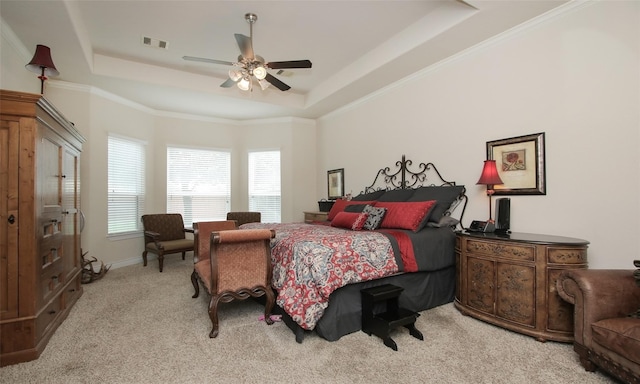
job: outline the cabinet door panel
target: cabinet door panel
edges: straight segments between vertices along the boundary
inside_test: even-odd
[[[80,212],[79,207],[79,152],[76,151],[69,147],[65,147],[63,153],[62,171],[64,176],[62,180],[62,195],[61,199],[62,205],[63,221],[62,228],[65,272],[68,274],[65,277],[65,282],[73,276],[77,272],[80,267],[80,255],[79,216]]]
[[[61,175],[61,163],[60,159],[61,151],[61,145],[53,141],[46,136],[46,131],[43,132],[44,128],[40,128],[40,133],[42,136],[39,143],[38,154],[38,176],[40,177],[39,192],[44,211],[54,210],[59,212],[61,201],[61,187],[60,183]]]
[[[547,329],[553,331],[559,331],[569,333],[573,332],[574,316],[574,306],[560,298],[557,292],[556,283],[560,274],[564,270],[558,269],[549,269],[547,275],[548,283],[548,320]]]
[[[535,326],[535,268],[532,266],[527,266],[505,263],[497,263],[497,307],[496,311],[497,315],[505,319],[514,321],[518,323]]]
[[[468,306],[484,312],[494,314],[495,291],[494,287],[495,275],[495,269],[494,262],[489,260],[469,256],[467,260],[467,274]]]
[[[0,198],[0,319],[14,318],[18,316],[18,188],[19,122],[2,120],[0,124],[0,195],[7,198]],[[9,223],[11,217],[13,217],[13,223]]]

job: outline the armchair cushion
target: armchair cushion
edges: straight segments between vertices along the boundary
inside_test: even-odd
[[[184,249],[189,249],[193,247],[194,241],[191,239],[180,239],[174,240],[161,241],[158,243],[152,242],[145,245],[149,251],[158,251],[158,244],[165,253],[171,253],[179,251],[181,252]]]
[[[607,347],[617,353],[640,365],[640,320],[629,317],[621,317],[619,318],[613,318],[602,320],[592,324],[593,338],[594,342]]]

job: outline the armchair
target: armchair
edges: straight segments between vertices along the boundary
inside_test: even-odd
[[[241,224],[256,222],[261,222],[261,212],[227,212],[227,220],[236,220],[238,228]]]
[[[624,382],[633,383],[640,383],[640,319],[628,316],[638,310],[640,303],[640,288],[636,284],[632,270],[617,270],[578,269],[564,271],[560,274],[555,286],[561,298],[574,305],[574,350],[578,355],[581,363],[587,372],[601,368]]]
[[[227,230],[212,232],[209,237],[203,236],[204,232],[200,226],[198,230],[198,258],[194,265],[194,271],[190,277],[195,291],[193,298],[197,298],[199,294],[198,279],[211,297],[208,312],[213,327],[209,335],[213,339],[219,334],[218,313],[218,306],[220,302],[226,303],[235,300],[242,300],[252,297],[266,296],[264,319],[267,324],[272,324],[271,311],[275,303],[275,297],[271,287],[272,271],[270,249],[270,239],[275,236],[275,232],[267,229]],[[209,240],[209,257],[204,257],[206,246],[204,245],[205,239]]]
[[[164,254],[181,253],[184,261],[186,252],[193,251],[194,243],[194,239],[186,239],[186,232],[192,232],[191,230],[184,227],[183,219],[181,214],[172,213],[170,214],[153,214],[143,215],[141,218],[144,230],[144,239],[145,247],[142,254],[143,260],[143,265],[147,267],[147,253],[150,252],[157,254],[159,263],[159,272],[163,271]]]

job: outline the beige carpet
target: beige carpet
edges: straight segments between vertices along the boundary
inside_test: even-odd
[[[335,342],[328,342],[311,333],[302,344],[297,344],[292,332],[281,322],[270,326],[258,321],[261,306],[250,300],[222,305],[220,316],[220,335],[215,339],[209,339],[210,323],[207,313],[208,300],[205,295],[193,300],[190,279],[192,264],[177,257],[167,257],[163,273],[158,272],[156,260],[151,261],[148,267],[137,265],[109,271],[104,279],[84,286],[84,293],[37,361],[0,368],[0,382],[5,383],[543,383],[611,383],[611,379],[600,373],[585,372],[578,362],[571,345],[551,342],[542,343],[459,314],[451,303],[422,313],[416,326],[425,335],[425,341],[416,340],[403,328],[392,335],[400,350],[396,352],[384,346],[379,338],[359,332],[346,336]]]

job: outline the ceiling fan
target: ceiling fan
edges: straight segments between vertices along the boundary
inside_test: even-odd
[[[238,57],[238,61],[234,62],[204,58],[189,56],[183,56],[184,60],[226,65],[235,67],[229,71],[229,78],[219,86],[226,88],[232,87],[235,83],[241,89],[247,91],[252,91],[254,77],[264,91],[270,84],[282,91],[289,90],[291,87],[267,72],[267,69],[283,69],[312,68],[312,63],[308,60],[299,60],[287,61],[267,62],[260,56],[254,54],[252,40],[252,29],[253,25],[257,20],[257,15],[250,13],[246,13],[245,20],[250,24],[250,37],[240,34],[234,34],[241,53]]]

